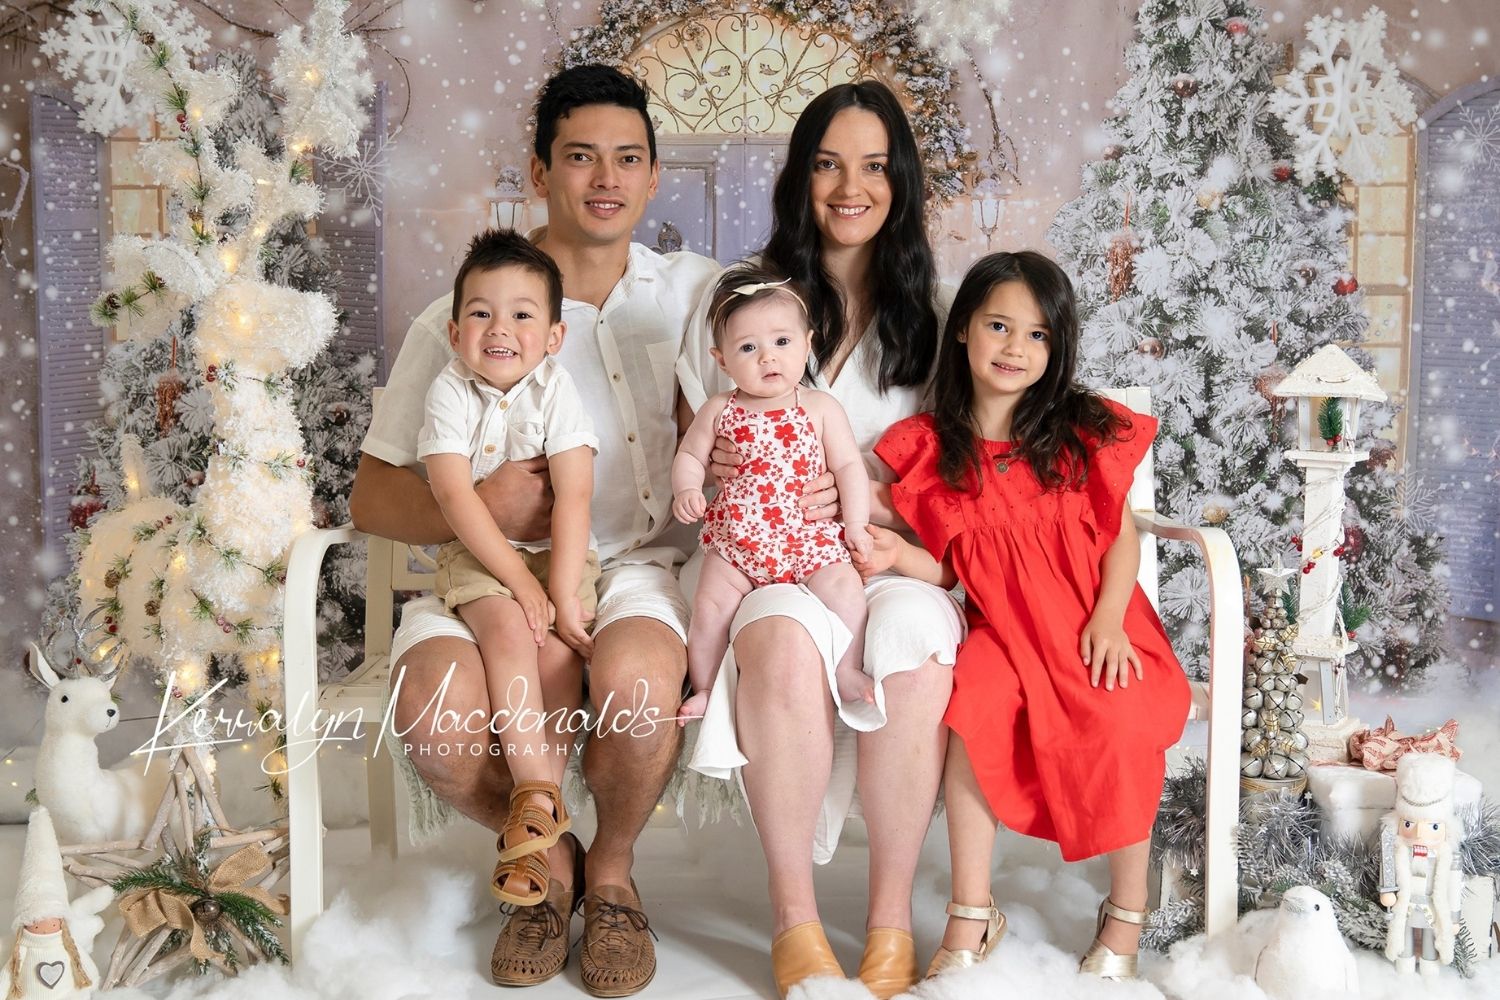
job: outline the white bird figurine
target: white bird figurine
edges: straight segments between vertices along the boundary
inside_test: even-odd
[[[1359,990],[1357,971],[1354,960],[1338,928],[1333,903],[1326,895],[1308,886],[1296,886],[1284,894],[1270,939],[1256,959],[1254,981],[1274,1000],[1301,1000],[1306,997],[1344,994],[1357,997]]]

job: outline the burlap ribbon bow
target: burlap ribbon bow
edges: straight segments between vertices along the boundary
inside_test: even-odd
[[[141,939],[163,925],[190,933],[190,953],[198,962],[221,961],[224,956],[208,944],[201,925],[195,917],[189,900],[183,896],[160,888],[131,891],[120,899],[119,908],[130,931]],[[287,896],[273,895],[263,888],[246,884],[271,870],[273,863],[269,855],[258,845],[249,845],[228,856],[211,873],[206,890],[207,897],[215,897],[228,893],[246,896],[259,902],[274,913],[285,915],[288,911]]]
[[[1351,760],[1372,771],[1394,771],[1400,757],[1407,753],[1439,753],[1458,761],[1462,752],[1457,746],[1458,726],[1456,719],[1450,719],[1437,729],[1418,736],[1403,736],[1398,733],[1392,718],[1388,715],[1382,728],[1359,730],[1349,737],[1348,749]]]

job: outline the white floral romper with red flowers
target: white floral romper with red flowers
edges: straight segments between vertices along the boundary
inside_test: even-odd
[[[742,407],[733,392],[717,420],[716,434],[733,441],[743,459],[738,475],[724,483],[706,511],[700,540],[759,586],[775,583],[800,583],[817,570],[835,563],[851,561],[844,542],[842,524],[834,519],[806,521],[798,502],[805,484],[825,470],[823,450],[807,412],[800,406],[800,390],[796,391],[793,407],[759,412]]]

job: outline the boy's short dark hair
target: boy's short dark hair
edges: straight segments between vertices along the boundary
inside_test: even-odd
[[[551,168],[551,147],[557,133],[557,123],[577,108],[599,104],[612,105],[639,112],[645,127],[651,164],[657,161],[656,138],[648,110],[648,95],[640,84],[616,68],[601,64],[585,64],[563,70],[549,79],[541,89],[535,109],[536,121],[534,151],[546,167]]]
[[[452,320],[458,321],[463,301],[463,286],[468,275],[475,271],[485,272],[508,266],[520,267],[541,277],[547,285],[549,321],[554,324],[560,321],[563,292],[560,271],[553,259],[515,230],[490,228],[478,234],[471,240],[465,257],[455,277],[452,304]]]

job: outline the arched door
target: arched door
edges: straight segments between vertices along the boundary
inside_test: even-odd
[[[771,189],[784,158],[786,140],[798,115],[811,99],[832,85],[874,75],[873,66],[848,37],[817,24],[793,24],[764,13],[731,10],[667,24],[643,38],[625,64],[647,86],[662,168],[661,187],[635,232],[635,240],[662,249],[689,249],[726,262],[745,256],[762,245],[769,230]]]
[[[1500,81],[1491,80],[1449,95],[1424,115],[1418,150],[1419,191],[1412,366],[1412,407],[1407,448],[1426,484],[1437,491],[1436,520],[1446,540],[1446,559],[1451,571],[1452,613],[1467,618],[1500,621],[1500,370]]]

